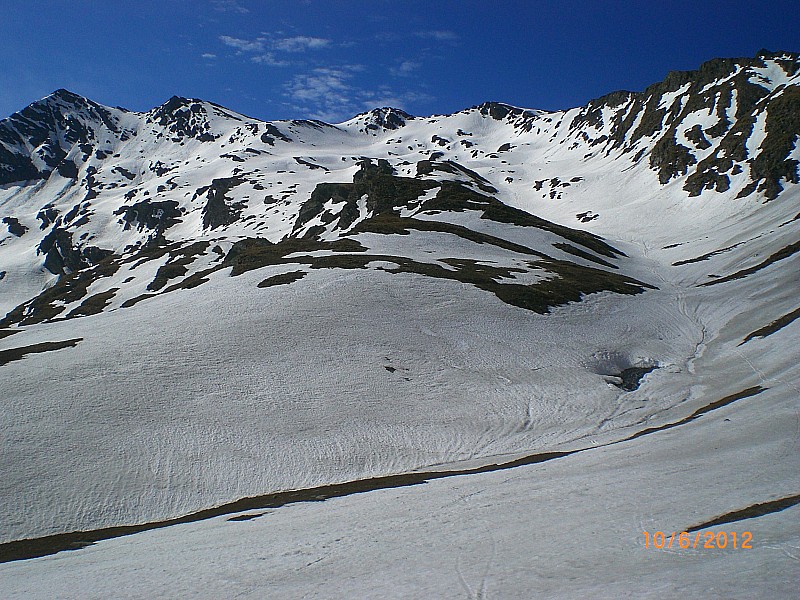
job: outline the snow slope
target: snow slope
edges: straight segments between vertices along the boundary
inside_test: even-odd
[[[377,109],[336,126],[314,121],[262,123],[207,102],[175,98],[143,115],[103,106],[61,90],[0,123],[0,213],[9,233],[0,239],[0,357],[4,396],[0,466],[0,556],[12,557],[16,540],[164,521],[248,497],[410,472],[458,471],[553,452],[568,453],[555,460],[478,474],[440,477],[426,484],[274,508],[255,520],[227,521],[225,516],[104,541],[80,551],[0,565],[0,581],[11,597],[57,596],[72,588],[89,597],[160,595],[370,597],[606,597],[674,594],[790,597],[798,556],[797,507],[713,529],[753,532],[753,550],[658,550],[643,547],[645,530],[679,531],[726,513],[800,494],[797,346],[798,198],[797,139],[800,134],[800,59],[787,53],[761,53],[755,59],[713,60],[694,72],[673,74],[641,93],[617,92],[575,109],[551,113],[488,103],[451,115],[413,117],[395,109]]]

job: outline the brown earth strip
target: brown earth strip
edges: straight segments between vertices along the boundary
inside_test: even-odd
[[[556,248],[573,255],[610,268],[616,269],[620,268],[618,266],[613,264],[598,257],[582,250],[570,244],[556,242],[551,245]]]
[[[754,386],[711,403],[697,410],[687,417],[679,421],[652,428],[645,429],[619,442],[635,439],[639,437],[679,426],[694,420],[704,414],[728,405],[738,400],[756,395],[768,389],[760,386]]]
[[[573,302],[580,302],[585,295],[605,291],[630,295],[642,293],[654,286],[601,269],[583,266],[567,261],[556,260],[524,246],[459,226],[431,221],[425,221],[388,214],[381,214],[358,223],[350,233],[408,234],[408,230],[433,231],[453,234],[477,243],[488,243],[511,251],[538,257],[540,261],[528,264],[532,268],[543,268],[557,276],[531,284],[508,283],[515,278],[508,268],[501,269],[478,265],[475,261],[448,259],[444,261],[458,268],[452,270],[433,263],[421,263],[409,258],[386,255],[368,254],[365,247],[351,237],[329,242],[298,238],[289,238],[275,244],[261,238],[249,238],[235,243],[222,263],[222,267],[232,266],[232,277],[265,266],[284,264],[306,264],[313,269],[365,269],[372,262],[390,262],[397,265],[395,269],[380,267],[388,273],[413,273],[430,277],[458,281],[495,294],[502,302],[541,314],[548,314],[551,308]],[[318,250],[329,250],[332,254],[320,256],[297,255]]]
[[[0,544],[0,563],[39,557],[63,551],[80,549],[102,540],[130,535],[154,529],[203,520],[219,516],[257,509],[276,508],[292,503],[321,501],[329,499],[377,490],[419,485],[431,480],[452,476],[475,474],[553,460],[582,450],[566,452],[553,452],[536,454],[513,461],[495,465],[488,465],[460,471],[418,472],[377,477],[293,491],[279,492],[246,498],[172,519],[133,525],[111,527],[88,531],[57,534],[38,538],[14,541]],[[232,517],[232,520],[247,520],[261,515],[244,515],[248,518]]]
[[[672,263],[672,266],[678,266],[695,263],[707,260],[712,257],[729,251],[735,248],[744,244],[746,242],[740,242],[731,246],[704,254],[698,257],[684,260],[680,260]]]
[[[262,288],[280,285],[285,285],[290,284],[303,278],[307,273],[304,271],[296,271],[292,272],[275,275],[260,282],[257,286],[258,288]]]
[[[66,318],[72,318],[82,316],[88,316],[101,313],[110,303],[116,293],[120,288],[115,287],[87,298],[76,308],[69,313]]]
[[[693,532],[715,526],[759,517],[785,510],[800,503],[800,494],[776,500],[752,505],[742,509],[724,514],[709,521],[692,526],[686,529],[687,532]]]
[[[140,524],[111,527],[87,531],[72,532],[15,541],[0,544],[0,563],[41,557],[64,551],[79,549],[103,540],[130,535],[150,530],[248,511],[276,508],[293,503],[322,501],[327,499],[384,489],[414,486],[442,478],[491,472],[550,461],[589,450],[613,445],[684,424],[703,414],[764,391],[765,388],[755,387],[708,404],[681,421],[642,431],[627,438],[601,445],[568,451],[536,453],[507,462],[485,465],[469,469],[415,472],[377,477],[292,491],[279,492],[246,498],[171,519]],[[232,516],[229,520],[242,521],[254,519],[265,513]]]
[[[795,320],[800,318],[800,307],[785,315],[784,315],[767,325],[747,335],[743,341],[739,344],[740,346],[756,337],[763,338],[768,336],[785,327]]]
[[[701,284],[699,286],[709,286],[727,282],[745,277],[763,269],[776,262],[787,258],[800,251],[800,242],[795,242],[774,253],[759,264],[749,268],[738,271],[730,275]]]
[[[84,339],[82,337],[68,340],[55,342],[46,342],[15,348],[4,350],[0,350],[0,366],[7,364],[13,361],[20,360],[29,354],[40,353],[62,349],[75,346]]]

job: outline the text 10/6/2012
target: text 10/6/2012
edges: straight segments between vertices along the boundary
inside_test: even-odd
[[[675,532],[667,533],[660,531],[652,532],[644,531],[645,543],[645,548],[668,549],[675,547],[682,549],[694,548],[713,549],[724,549],[730,547],[736,549],[752,549],[752,533],[747,531],[741,533],[733,532],[703,532],[699,531],[691,533],[685,531],[679,533]]]

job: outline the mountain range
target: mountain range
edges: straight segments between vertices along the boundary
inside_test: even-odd
[[[107,107],[61,88],[0,122],[0,365],[4,394],[0,467],[0,559],[8,576],[56,583],[58,555],[39,561],[24,560],[147,529],[226,515],[296,502],[437,479],[443,498],[464,478],[494,477],[495,509],[513,511],[496,495],[527,495],[542,503],[565,503],[564,532],[600,505],[599,517],[640,541],[648,518],[673,532],[771,502],[762,537],[785,552],[751,551],[752,567],[719,588],[786,594],[797,558],[798,455],[797,450],[800,232],[800,54],[762,51],[752,58],[715,59],[636,92],[618,91],[564,111],[541,111],[490,101],[453,114],[418,117],[397,108],[377,108],[335,125],[315,120],[261,121],[204,100],[175,97],[145,113]],[[741,564],[741,552],[687,553],[689,590],[717,571]],[[549,569],[563,574],[570,534],[551,529],[559,517],[534,511],[526,527],[551,531]],[[441,524],[472,513],[459,504],[425,531],[443,541],[457,530]],[[397,501],[427,515],[432,492],[408,487]],[[499,550],[508,565],[537,550],[517,537]],[[87,549],[67,555],[96,582],[102,552],[85,560]],[[335,559],[339,575],[376,558],[346,551]],[[359,504],[359,495],[348,499],[350,516],[373,520],[382,504]],[[503,597],[524,597],[523,577],[495,582]],[[651,575],[666,582],[675,576],[676,563],[664,558]],[[632,497],[633,507],[609,500],[612,480]],[[621,555],[639,566],[651,550],[630,546]],[[671,489],[660,496],[639,475],[643,470]],[[580,549],[582,559],[601,569],[603,551]],[[426,574],[428,597],[446,595],[428,576],[431,565],[413,571]],[[328,501],[303,508],[312,522],[328,505]],[[484,597],[487,583],[467,584],[470,597]],[[597,498],[578,502],[581,489],[598,485]],[[581,596],[593,585],[583,574],[572,590]],[[519,528],[508,523],[492,530],[507,538]],[[133,560],[149,564],[146,543]],[[517,477],[505,493],[497,477]],[[214,537],[207,533],[203,547],[216,553]],[[324,568],[309,581],[330,580]],[[238,532],[219,532],[231,545]],[[382,541],[400,539],[382,529]]]

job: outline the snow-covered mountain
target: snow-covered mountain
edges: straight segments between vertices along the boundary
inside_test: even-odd
[[[0,558],[23,558],[64,548],[81,540],[57,535],[165,521],[246,498],[423,470],[443,473],[558,454],[547,477],[587,477],[606,447],[625,465],[608,474],[631,488],[635,468],[663,469],[677,453],[674,435],[685,430],[687,447],[708,452],[708,490],[687,489],[707,476],[676,474],[675,511],[691,526],[735,509],[797,495],[800,485],[794,423],[798,410],[798,252],[800,248],[800,55],[762,51],[752,59],[715,59],[690,72],[674,72],[642,92],[615,92],[568,111],[546,112],[489,102],[449,115],[416,117],[394,108],[377,108],[338,125],[314,121],[259,121],[206,101],[174,97],[145,114],[106,107],[62,89],[0,122],[0,292],[0,366],[5,394],[0,462]],[[734,448],[706,443],[722,430],[708,413],[724,410],[726,424],[742,411],[748,420]],[[795,549],[800,533],[787,518],[768,531]],[[727,478],[732,457],[754,466],[736,489]],[[630,460],[643,444],[658,458]],[[405,503],[421,498],[409,488]],[[754,553],[766,563],[780,558]]]

